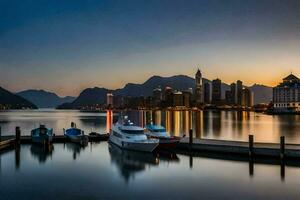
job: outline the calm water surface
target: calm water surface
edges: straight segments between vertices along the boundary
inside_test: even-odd
[[[286,141],[290,143],[300,143],[300,115],[273,116],[250,112],[222,111],[133,111],[125,112],[133,122],[141,126],[151,122],[165,126],[170,133],[177,136],[187,135],[190,128],[194,129],[194,136],[198,137],[214,139],[234,140],[247,141],[249,133],[255,135],[255,141],[264,142],[278,142],[281,135],[286,136]],[[118,113],[107,112],[99,113],[82,112],[78,111],[44,110],[38,110],[34,111],[20,111],[0,112],[0,123],[3,135],[13,134],[16,126],[21,126],[22,134],[29,135],[31,130],[40,124],[44,124],[54,129],[55,133],[59,135],[63,133],[63,128],[68,128],[72,121],[76,123],[78,127],[82,129],[87,133],[94,131],[105,133],[111,128],[112,122],[118,121]]]
[[[249,162],[221,160],[201,157],[192,157],[166,152],[161,152],[152,154],[124,151],[115,146],[111,146],[106,142],[90,144],[84,148],[73,144],[55,144],[52,151],[48,152],[39,147],[30,145],[22,145],[19,151],[11,150],[0,155],[0,200],[9,200],[22,199],[26,200],[55,199],[169,199],[298,199],[300,195],[299,185],[300,181],[300,168],[285,166],[285,177],[280,176],[280,166],[276,165],[254,164],[254,169],[251,176]]]

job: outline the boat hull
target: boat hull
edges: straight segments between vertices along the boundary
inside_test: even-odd
[[[171,136],[172,137],[162,137],[156,136],[152,134],[148,134],[146,135],[150,138],[157,139],[159,139],[159,146],[157,147],[162,148],[176,148],[177,144],[179,144],[180,140],[180,138]]]
[[[85,135],[65,135],[71,142],[80,144],[84,144],[88,142],[88,137]]]
[[[32,136],[31,138],[33,143],[38,144],[39,144],[43,145],[52,143],[53,137],[51,136],[46,135],[44,136]]]
[[[138,151],[149,152],[153,152],[156,148],[158,145],[158,143],[152,142],[142,142],[144,141],[139,142],[135,142],[125,141],[118,138],[112,135],[110,135],[109,139],[109,143],[110,142],[118,146],[123,149]]]

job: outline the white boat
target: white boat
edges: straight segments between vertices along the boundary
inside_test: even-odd
[[[151,123],[151,124],[145,126],[146,130],[146,135],[150,138],[154,138],[159,139],[159,146],[163,148],[175,148],[178,143],[180,142],[180,138],[178,137],[172,136],[166,131],[165,127],[158,125],[154,125]]]
[[[148,152],[152,152],[159,144],[159,140],[157,139],[150,139],[145,135],[144,130],[142,127],[136,126],[125,117],[124,118],[124,122],[120,121],[113,125],[109,139],[109,143],[110,142],[124,149],[140,151]]]

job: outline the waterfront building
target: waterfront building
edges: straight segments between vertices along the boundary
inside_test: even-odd
[[[221,81],[220,79],[216,79],[212,81],[212,104],[220,104],[221,100]]]
[[[186,106],[184,107],[189,108],[191,104],[191,100],[192,94],[190,90],[186,90],[182,92],[183,96],[183,106]]]
[[[153,91],[152,100],[152,105],[156,107],[156,106],[160,106],[162,101],[162,91],[160,87],[157,87],[159,88],[155,88]]]
[[[283,77],[283,82],[282,82],[275,87],[273,89],[273,98],[274,110],[280,112],[300,112],[300,79],[291,73],[290,75],[284,78]]]
[[[226,90],[228,91],[225,91],[225,103],[228,105],[232,105],[232,95],[230,90]]]
[[[242,97],[241,106],[246,107],[244,108],[249,108],[253,106],[254,96],[252,91],[248,88],[243,88],[242,91]]]
[[[197,105],[199,105],[203,103],[202,85],[202,74],[200,70],[198,68],[198,70],[195,76],[196,87],[195,88],[195,100]]]
[[[183,102],[183,96],[182,92],[178,91],[177,91],[173,93],[173,106],[176,107],[182,106],[184,105]]]
[[[173,90],[172,88],[167,86],[164,91],[164,100],[166,107],[170,107],[173,106]]]
[[[107,106],[111,108],[113,107],[113,98],[114,98],[112,93],[107,93]]]
[[[225,101],[227,105],[235,105],[236,103],[236,84],[234,83],[233,82],[230,86],[230,90],[226,91],[225,94]]]
[[[205,84],[204,82],[204,103],[206,104],[210,104],[211,102],[211,87],[210,83],[206,82]]]
[[[243,85],[242,81],[238,80],[236,84],[236,101],[235,101],[238,106],[241,106],[242,104],[242,95]]]
[[[231,98],[230,103],[231,105],[235,105],[236,103],[236,89],[237,85],[235,83],[231,83],[230,88]]]

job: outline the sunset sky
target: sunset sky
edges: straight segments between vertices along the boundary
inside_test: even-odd
[[[96,0],[0,0],[0,86],[13,91],[18,91],[26,89],[43,89],[56,92],[60,95],[78,95],[81,90],[87,87],[106,87],[112,89],[123,87],[127,82],[141,83],[153,75],[170,76],[178,74],[193,76],[199,66],[205,77],[210,79],[219,78],[228,84],[240,78],[247,85],[258,83],[274,86],[285,76],[292,72],[300,77],[300,1],[254,0],[205,0]]]

